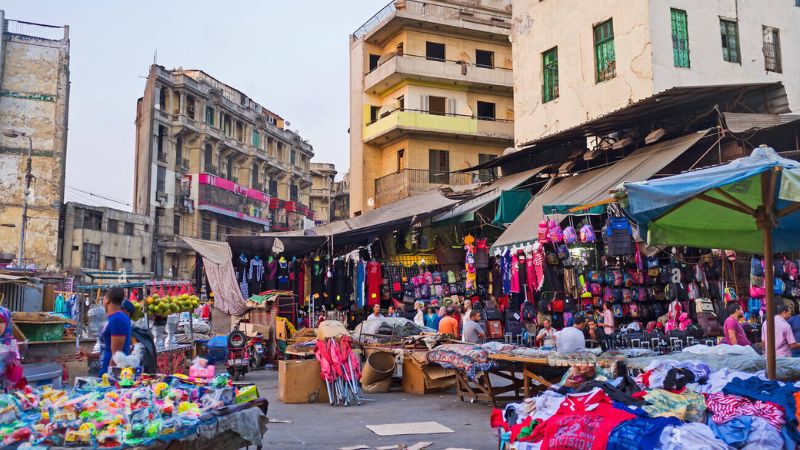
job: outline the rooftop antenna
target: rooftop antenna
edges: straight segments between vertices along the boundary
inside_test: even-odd
[[[154,50],[153,65],[157,65],[157,48]]]

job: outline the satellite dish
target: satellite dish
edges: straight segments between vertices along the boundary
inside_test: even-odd
[[[369,197],[367,201],[367,205],[370,207],[374,207],[375,203],[375,201],[373,197]]]

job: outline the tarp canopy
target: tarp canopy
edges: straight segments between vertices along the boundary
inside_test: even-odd
[[[214,293],[214,306],[225,313],[233,315],[243,315],[247,310],[246,303],[238,285],[232,263],[232,256],[230,246],[224,242],[218,242],[181,237],[192,249],[202,256],[206,275],[211,288]]]
[[[227,241],[234,255],[242,253],[249,254],[258,254],[265,255],[273,253],[273,246],[277,238],[282,245],[283,249],[280,253],[290,256],[300,256],[312,252],[320,247],[327,241],[327,237],[321,236],[314,236],[304,235],[303,231],[291,232],[262,236],[240,235],[232,235],[227,237]]]
[[[650,178],[707,135],[708,129],[678,138],[654,144],[635,151],[627,157],[612,165],[582,173],[572,177],[566,178],[537,194],[522,213],[495,242],[493,247],[507,246],[533,239],[536,232],[536,224],[541,221],[545,213],[550,215],[554,210],[558,214],[564,214],[572,207],[583,205],[607,198],[609,190],[625,181],[642,181]],[[585,212],[598,214],[604,210]]]
[[[513,190],[511,191],[503,191],[500,197],[496,215],[493,221],[494,225],[502,225],[511,223],[524,211],[526,206],[530,201],[532,196],[529,190]]]
[[[433,220],[436,222],[453,218],[468,213],[474,212],[490,203],[499,199],[503,191],[508,191],[517,187],[544,170],[548,166],[542,166],[531,170],[517,173],[502,177],[496,181],[478,189],[477,196],[461,203],[456,206],[449,211],[437,215]]]

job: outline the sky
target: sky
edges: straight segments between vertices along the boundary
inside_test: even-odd
[[[48,24],[70,26],[70,91],[66,189],[66,200],[129,209],[133,196],[133,187],[136,101],[143,93],[149,67],[157,51],[157,63],[169,69],[178,67],[200,69],[241,91],[260,104],[283,117],[314,147],[314,162],[334,162],[341,177],[349,166],[348,107],[349,35],[386,4],[389,0],[285,0],[239,1],[172,0],[168,1],[134,0],[4,0],[0,8],[5,10],[6,18]],[[120,201],[108,201],[94,195],[100,195]]]

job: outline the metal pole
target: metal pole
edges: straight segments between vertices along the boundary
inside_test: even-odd
[[[28,197],[32,175],[32,140],[30,136],[22,135],[27,138],[29,144],[28,149],[25,182],[25,186],[23,194],[23,199],[22,220],[20,234],[20,240],[17,259],[19,267],[23,268],[25,267],[24,260],[24,250],[26,231],[26,225],[28,218],[27,211],[28,213]]]
[[[775,328],[775,311],[773,287],[773,265],[772,242],[772,229],[768,227],[764,229],[764,258],[766,301],[766,322],[763,326],[767,327],[765,352],[767,361],[767,376],[771,381],[776,379]]]

